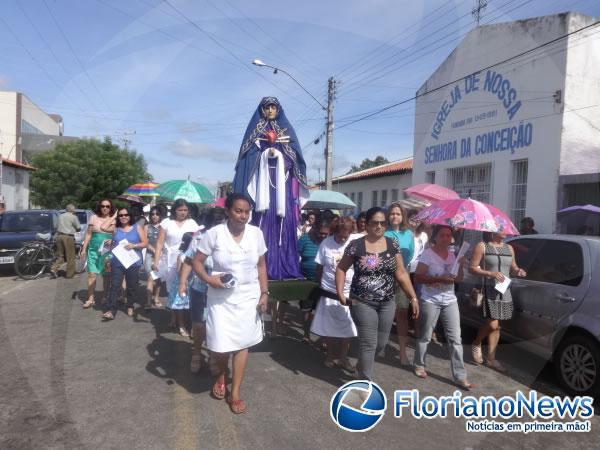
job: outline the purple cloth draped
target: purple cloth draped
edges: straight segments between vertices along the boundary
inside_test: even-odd
[[[267,248],[266,260],[268,279],[273,280],[295,279],[304,278],[301,273],[299,265],[299,258],[297,248],[297,230],[299,209],[297,203],[298,194],[294,194],[293,184],[297,183],[292,174],[291,168],[292,163],[284,154],[285,173],[289,175],[285,183],[286,197],[285,217],[278,217],[276,211],[276,179],[276,158],[269,158],[269,173],[271,182],[269,189],[270,201],[268,210],[262,213],[253,212],[251,224],[256,225],[262,230]]]

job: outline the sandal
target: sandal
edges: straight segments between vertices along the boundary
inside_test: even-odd
[[[506,373],[507,369],[498,361],[494,359],[495,360],[491,360],[487,359],[486,366],[497,371],[501,373]]]
[[[232,400],[230,396],[226,400],[231,410],[234,414],[241,414],[246,412],[247,408],[247,407],[246,403],[242,400],[241,399],[237,400]]]
[[[133,317],[134,315],[134,308],[130,308],[132,307],[128,308],[127,309],[127,314],[129,317]]]
[[[329,368],[333,368],[335,365],[335,364],[334,360],[329,359],[325,359],[324,363],[325,367]]]
[[[218,400],[222,400],[225,398],[226,392],[225,378],[224,377],[222,381],[217,380],[213,386],[212,388],[212,392],[211,392],[213,397]]]
[[[190,335],[185,327],[179,327],[179,334],[183,337],[190,337]]]
[[[335,364],[337,365],[344,370],[345,370],[349,372],[354,373],[356,369],[355,368],[353,364],[346,358],[342,358],[344,359],[335,360]]]
[[[102,314],[102,319],[106,321],[113,320],[115,318],[112,312],[109,311]]]
[[[420,367],[416,367],[414,370],[415,375],[420,378],[424,379],[428,376],[426,371],[424,368]]]
[[[93,298],[89,298],[83,305],[82,307],[85,309],[87,309],[95,305],[95,300]]]
[[[163,305],[160,300],[158,300],[154,302],[154,307],[159,308],[163,307]]]
[[[457,381],[456,382],[457,385],[464,390],[469,391],[476,387],[476,385],[472,383],[468,382],[465,378],[465,380],[461,380]]]
[[[472,345],[471,349],[472,351],[472,356],[473,360],[475,363],[480,365],[484,363],[482,352],[481,345]]]

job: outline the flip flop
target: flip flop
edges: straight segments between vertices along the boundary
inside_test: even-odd
[[[423,379],[427,378],[427,373],[424,368],[418,367],[414,369],[414,372],[416,376]]]
[[[476,385],[467,381],[468,380],[459,380],[461,381],[456,381],[456,384],[461,388],[466,391],[469,391],[476,387]]]
[[[247,408],[247,407],[246,403],[242,400],[241,399],[237,400],[232,400],[229,396],[226,401],[227,401],[231,410],[234,414],[241,414],[246,412]]]
[[[110,311],[108,312],[104,312],[106,313],[102,314],[102,319],[105,321],[114,320],[114,315]]]
[[[226,394],[226,389],[225,380],[223,379],[222,383],[217,380],[214,384],[212,388],[212,392],[211,392],[213,397],[218,400],[222,400],[225,398]]]

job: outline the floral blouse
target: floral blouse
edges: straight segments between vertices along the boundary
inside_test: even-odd
[[[378,253],[367,253],[365,243],[365,237],[351,241],[346,248],[344,254],[350,256],[353,260],[354,274],[351,285],[350,294],[353,297],[370,301],[380,302],[393,300],[395,293],[396,254],[401,254],[399,246],[395,239],[386,237],[387,247],[385,251]]]

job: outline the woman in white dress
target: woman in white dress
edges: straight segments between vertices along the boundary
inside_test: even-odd
[[[232,412],[239,414],[246,411],[246,404],[240,397],[240,389],[248,359],[248,348],[261,342],[263,338],[261,315],[266,309],[269,295],[265,256],[267,250],[262,232],[259,228],[248,224],[251,208],[249,199],[242,194],[231,194],[226,201],[227,223],[216,226],[207,231],[203,238],[197,245],[197,252],[193,262],[194,269],[203,281],[208,284],[207,301],[206,341],[217,368],[217,378],[212,389],[212,395],[219,400],[226,397],[226,378],[229,356],[233,354],[232,369],[233,367],[231,390],[227,400]],[[213,275],[208,275],[204,267],[205,260],[210,255],[213,261]],[[224,283],[230,277],[226,275],[233,275],[234,285],[228,288]]]
[[[197,232],[200,228],[194,219],[189,218],[189,204],[183,199],[177,199],[171,207],[171,218],[164,219],[160,224],[160,232],[156,243],[154,260],[152,266],[152,270],[159,272],[161,280],[166,282],[167,290],[178,288],[174,281],[177,277],[177,260],[180,253],[179,249],[183,235],[187,232]],[[175,326],[177,322],[176,314],[172,314],[170,326]]]
[[[352,319],[349,306],[340,304],[336,292],[335,276],[337,265],[343,256],[346,247],[352,239],[362,237],[362,234],[351,234],[355,227],[355,221],[350,217],[343,217],[339,221],[332,235],[323,240],[315,259],[317,265],[316,274],[322,292],[311,327],[312,333],[326,338],[327,348],[327,354],[324,364],[330,368],[337,365],[348,371],[354,371],[354,367],[347,358],[351,338],[357,336],[357,329]],[[349,268],[346,273],[344,289],[345,295],[348,296],[354,272],[353,268]],[[338,358],[335,360],[335,344],[339,344]]]

